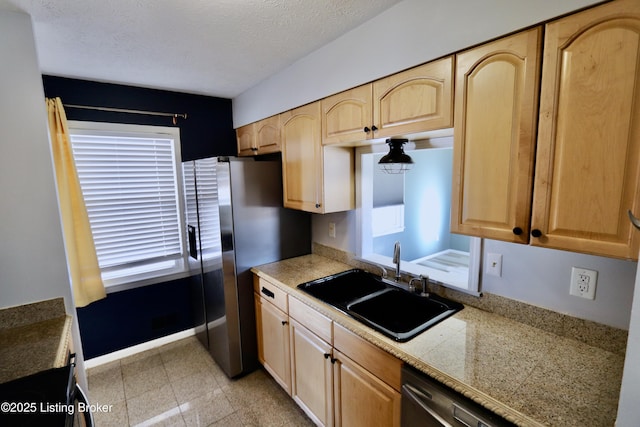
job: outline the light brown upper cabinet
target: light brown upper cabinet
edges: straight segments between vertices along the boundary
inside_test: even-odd
[[[519,34],[457,55],[456,122],[454,134],[454,195],[452,199],[452,231],[461,233],[578,252],[635,260],[640,246],[640,234],[634,233],[627,216],[628,209],[640,214],[640,103],[640,3],[636,0],[617,0],[553,21],[546,25],[540,89],[537,144],[534,161],[532,154],[535,123],[535,95],[538,29]]]
[[[321,100],[321,104],[323,120],[322,125],[322,144],[353,143],[366,140],[372,137],[373,133],[371,130],[373,118],[372,113],[372,84],[368,84],[352,89],[348,90]]]
[[[281,114],[281,143],[283,159],[283,181],[284,207],[316,213],[326,213],[355,209],[354,180],[354,149],[342,147],[323,147],[321,143],[321,113],[320,100]]]
[[[252,156],[276,152],[280,151],[280,120],[279,115],[276,115],[241,127],[237,129],[238,156]]]
[[[453,60],[451,56],[443,59],[428,63],[356,88],[322,99],[322,143],[326,145],[331,144],[353,144],[375,138],[409,135],[452,126],[453,70]]]
[[[532,222],[532,244],[622,258],[638,258],[639,234],[633,232],[627,216],[628,208],[640,214],[640,3],[636,0],[617,0],[552,22],[546,26],[540,102],[540,116]]]
[[[541,28],[535,28],[458,54],[456,60],[456,79],[453,193],[451,207],[451,231],[481,237],[524,243],[528,242],[537,116],[538,87],[540,62]]]

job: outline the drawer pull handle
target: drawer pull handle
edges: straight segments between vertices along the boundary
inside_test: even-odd
[[[275,294],[271,291],[264,287],[262,287],[261,292],[265,295],[271,298],[275,298]]]

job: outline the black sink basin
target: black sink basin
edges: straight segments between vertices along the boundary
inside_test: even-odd
[[[379,291],[387,289],[387,285],[378,277],[362,270],[354,269],[298,285],[298,288],[323,301],[344,311],[349,303],[356,300]]]
[[[462,309],[463,305],[432,294],[427,297],[413,294],[394,286],[383,279],[370,273],[358,269],[354,269],[331,276],[298,285],[299,289],[331,305],[357,320],[400,342],[405,342],[432,326]]]
[[[347,306],[347,312],[355,318],[381,332],[401,342],[406,341],[463,308],[461,304],[432,295],[426,297],[413,294],[403,290],[390,288],[385,291],[352,303]]]

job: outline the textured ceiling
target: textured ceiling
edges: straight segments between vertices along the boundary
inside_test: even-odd
[[[136,85],[232,98],[271,75],[385,10],[401,0],[95,0],[0,0],[0,9],[17,10],[30,14],[33,22],[39,62],[43,74]]]

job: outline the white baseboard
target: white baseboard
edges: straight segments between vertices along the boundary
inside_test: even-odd
[[[146,342],[91,359],[85,360],[84,364],[86,369],[88,369],[108,363],[145,351],[176,341],[195,335],[196,330],[194,328]]]

